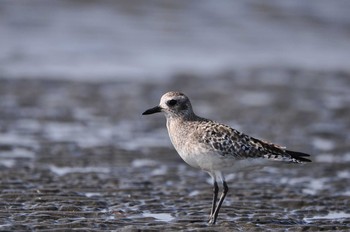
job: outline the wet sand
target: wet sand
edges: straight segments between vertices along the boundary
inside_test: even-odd
[[[48,80],[0,79],[0,231],[63,230],[99,231],[104,230],[131,231],[183,230],[192,231],[269,231],[311,231],[330,230],[345,231],[350,230],[350,170],[350,133],[350,74],[342,72],[323,72],[272,68],[251,70],[244,72],[227,72],[219,74],[214,78],[206,78],[184,73],[159,83],[143,81],[119,81],[98,83]],[[230,191],[215,226],[207,226],[212,191],[208,175],[186,165],[175,152],[168,139],[163,116],[142,117],[141,113],[146,109],[157,104],[161,95],[170,90],[184,91],[192,100],[195,110],[198,114],[230,125],[253,136],[285,145],[292,149],[313,154],[311,164],[297,165],[274,163],[261,170],[252,170],[227,175]]]

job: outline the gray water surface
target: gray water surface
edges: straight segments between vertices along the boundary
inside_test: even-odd
[[[324,0],[308,0],[280,1],[276,0],[260,1],[254,0],[218,1],[206,0],[202,1],[168,0],[143,1],[136,0],[100,1],[16,0],[1,0],[0,5],[0,72],[9,77],[16,78],[73,79],[94,81],[123,79],[132,80],[160,80],[180,72],[193,72],[209,76],[221,71],[276,66],[316,70],[349,70],[350,50],[350,2],[345,0],[330,1]]]

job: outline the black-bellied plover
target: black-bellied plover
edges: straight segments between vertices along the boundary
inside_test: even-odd
[[[215,224],[219,211],[228,191],[228,187],[223,174],[234,171],[235,167],[248,166],[259,160],[266,160],[285,161],[295,163],[311,162],[311,160],[304,158],[309,156],[308,154],[287,150],[283,147],[261,140],[252,137],[242,133],[226,125],[222,124],[197,116],[193,111],[189,98],[181,92],[168,92],[161,97],[160,104],[153,108],[146,110],[143,115],[154,114],[152,113],[163,112],[166,117],[166,124],[171,141],[176,150],[184,161],[193,167],[201,169],[209,173],[213,180],[214,187],[212,205],[209,220],[209,224]],[[217,203],[219,189],[217,182],[221,181],[223,185],[223,191]]]

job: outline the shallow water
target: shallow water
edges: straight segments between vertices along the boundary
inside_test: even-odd
[[[188,74],[175,76],[167,81],[157,84],[145,82],[110,82],[94,83],[66,81],[0,79],[0,196],[0,230],[66,230],[71,229],[92,230],[158,230],[166,228],[172,230],[233,231],[284,230],[297,231],[350,230],[349,144],[350,114],[350,74],[342,72],[318,72],[284,69],[257,69],[250,72],[233,72],[218,74],[214,80]],[[230,191],[225,201],[216,226],[207,226],[212,191],[209,176],[184,164],[170,144],[165,127],[165,121],[163,115],[140,116],[144,110],[157,104],[161,95],[169,89],[177,89],[189,94],[197,114],[226,123],[254,136],[285,145],[291,149],[312,153],[313,164],[295,165],[275,163],[260,170],[234,173],[228,176]]]
[[[192,72],[210,76],[217,72],[228,70],[247,69],[257,67],[294,67],[300,69],[323,70],[349,70],[350,50],[350,2],[346,0],[331,1],[323,0],[301,0],[287,1],[269,0],[265,1],[253,0],[220,1],[204,0],[197,2],[182,0],[173,1],[155,0],[151,3],[140,0],[92,1],[57,1],[33,0],[29,3],[25,0],[1,0],[0,5],[0,70],[2,74],[14,78],[34,78],[101,81],[102,80],[161,80],[179,72]]]

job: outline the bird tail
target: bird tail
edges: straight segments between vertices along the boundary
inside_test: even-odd
[[[291,156],[291,162],[300,163],[309,162],[313,162],[309,159],[303,157],[308,157],[311,155],[300,152],[297,152],[288,150],[284,151]]]

